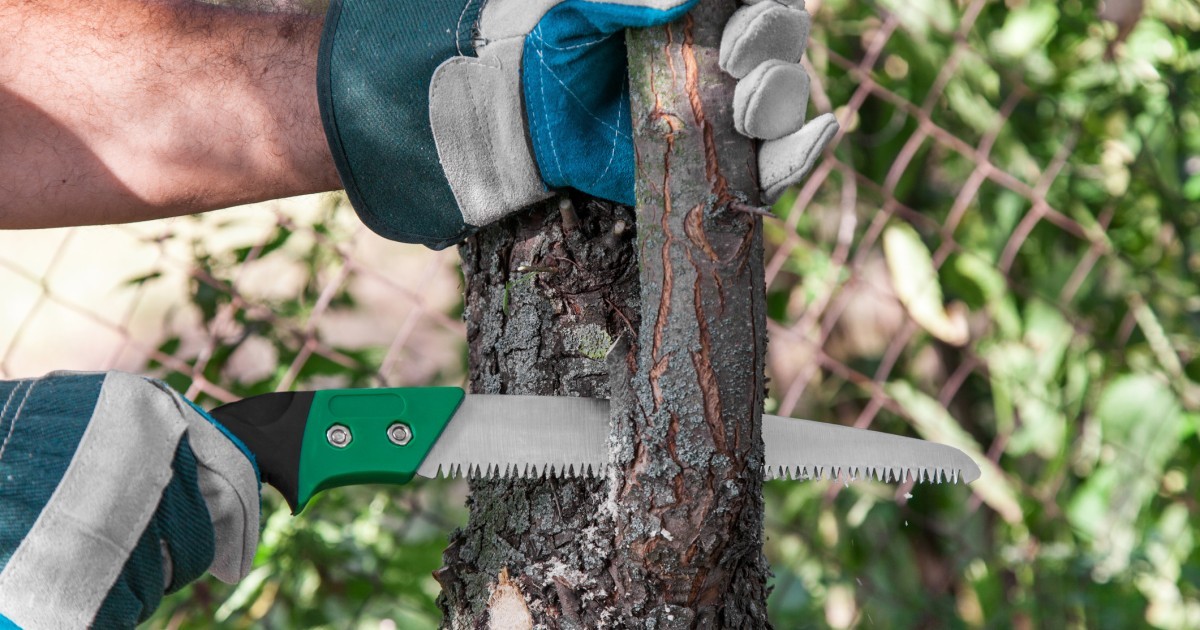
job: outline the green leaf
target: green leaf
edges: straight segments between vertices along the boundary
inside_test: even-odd
[[[931,30],[946,32],[951,31],[955,28],[957,13],[951,3],[946,0],[884,0],[883,4],[891,9],[902,21],[906,27],[923,38],[927,37]]]
[[[1124,465],[1131,474],[1157,479],[1166,462],[1178,446],[1183,422],[1182,410],[1173,390],[1159,378],[1149,375],[1131,375],[1116,380],[1104,391],[1097,408],[1105,443],[1115,446],[1118,453],[1115,463]]]
[[[1025,314],[1024,333],[1019,341],[1003,341],[982,350],[987,362],[997,419],[1002,433],[1012,432],[1005,451],[1016,456],[1036,452],[1042,459],[1050,460],[1064,452],[1068,423],[1064,411],[1064,397],[1060,380],[1065,357],[1074,331],[1058,310],[1041,300],[1034,300],[1028,303]]]
[[[1109,575],[1127,568],[1137,537],[1135,524],[1156,493],[1164,466],[1179,446],[1184,430],[1184,413],[1174,393],[1167,384],[1155,376],[1140,374],[1122,376],[1107,386],[1099,401],[1096,410],[1105,446],[1105,456],[1097,470],[1076,493],[1067,511],[1068,518],[1075,527],[1089,536],[1105,560],[1097,571]]]
[[[1194,175],[1189,178],[1183,188],[1183,193],[1186,198],[1191,201],[1200,201],[1200,175]]]
[[[162,271],[157,270],[134,277],[125,281],[126,286],[139,286],[149,281],[157,279],[163,276]]]
[[[1038,299],[1029,301],[1025,309],[1025,343],[1035,354],[1034,376],[1039,382],[1047,383],[1055,379],[1061,368],[1067,349],[1070,344],[1074,331],[1058,309],[1043,300]]]
[[[253,251],[255,255],[258,259],[264,258],[287,243],[293,233],[292,231],[284,228],[277,228],[269,240],[259,245],[243,247],[234,249],[233,252],[235,259],[238,263],[244,263]]]
[[[1020,58],[1025,57],[1044,44],[1055,32],[1059,18],[1059,11],[1053,3],[1029,3],[1010,11],[1002,29],[993,32],[989,40],[992,48],[999,54],[1012,58]]]
[[[1200,388],[1187,379],[1184,366],[1158,316],[1151,307],[1138,296],[1134,296],[1130,301],[1130,309],[1144,335],[1160,366],[1169,376],[1173,385],[1182,397],[1185,404],[1190,408],[1200,404]]]
[[[987,348],[984,354],[993,390],[997,421],[1003,432],[1012,432],[1005,452],[1020,456],[1035,451],[1044,459],[1050,459],[1062,450],[1066,432],[1066,420],[1058,410],[1056,388],[1038,375],[1039,355],[1035,349],[1019,342],[1003,342]]]
[[[1181,431],[1180,440],[1181,442],[1200,432],[1200,414],[1192,413],[1186,413],[1181,427]]]
[[[988,311],[1001,333],[1002,337],[1011,339],[1019,337],[1022,329],[1021,318],[1012,300],[1005,277],[988,261],[975,255],[961,255],[954,259],[955,270],[958,275],[971,281],[983,295],[988,307]]]
[[[883,236],[883,247],[893,285],[898,297],[914,321],[935,337],[947,343],[958,346],[965,345],[970,337],[965,314],[960,308],[947,311],[943,303],[943,294],[931,256],[917,232],[908,224],[894,223],[887,228]]]

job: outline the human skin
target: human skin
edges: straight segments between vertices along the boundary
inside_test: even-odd
[[[303,14],[254,12],[181,0],[6,0],[0,3],[0,229],[115,223],[201,212],[245,203],[341,188],[320,123],[315,78],[321,18]]]

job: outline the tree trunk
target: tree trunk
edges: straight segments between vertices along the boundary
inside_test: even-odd
[[[471,389],[472,393],[562,395],[608,398],[608,369],[605,357],[617,336],[630,333],[637,316],[637,274],[633,248],[633,215],[626,208],[593,202],[580,210],[580,226],[567,235],[553,202],[529,215],[486,228],[460,248],[466,284],[466,313]],[[594,517],[606,494],[604,479],[542,479],[471,480],[468,524],[452,534],[442,568],[435,574],[444,589],[439,600],[447,628],[528,628],[520,623],[522,612],[544,628],[601,628],[595,600],[613,593],[607,567],[612,541],[609,526]],[[520,594],[515,607],[491,600],[503,570],[512,584],[496,593]],[[489,611],[517,609],[505,624]]]
[[[444,589],[440,601],[448,628],[766,628],[766,564],[762,554],[762,465],[761,410],[764,390],[765,312],[760,224],[755,216],[730,210],[730,202],[757,203],[753,145],[731,129],[732,80],[716,67],[721,29],[736,7],[736,0],[704,0],[686,19],[666,27],[629,33],[634,132],[638,155],[637,222],[627,209],[596,202],[580,203],[578,213],[559,214],[553,202],[527,216],[488,228],[462,246],[472,392],[613,397],[613,472],[606,479],[472,480],[469,524],[454,533],[437,576]]]

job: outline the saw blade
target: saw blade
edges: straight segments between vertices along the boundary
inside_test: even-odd
[[[546,474],[565,475],[603,474],[608,461],[606,442],[609,430],[608,400],[589,398],[509,395],[468,395],[418,469],[417,474],[427,477],[448,476],[526,477]]]
[[[468,395],[417,471],[422,476],[517,477],[603,475],[608,467],[609,401],[589,398],[503,395]],[[766,478],[815,479],[827,478],[850,479],[869,477],[884,481],[971,482],[979,477],[979,468],[968,456],[955,448],[912,438],[818,422],[763,415],[763,434],[766,445]]]
[[[764,415],[763,426],[767,479],[844,479],[870,478],[887,482],[901,482],[908,481],[942,483],[972,482],[980,477],[980,468],[970,457],[956,448],[919,439],[834,424]]]

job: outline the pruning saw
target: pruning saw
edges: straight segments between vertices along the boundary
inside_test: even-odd
[[[295,514],[300,512],[315,493],[335,487],[368,483],[406,484],[416,476],[522,477],[603,475],[608,465],[609,407],[608,400],[576,397],[467,394],[458,387],[338,389],[263,394],[215,408],[210,413],[244,443],[256,457],[263,479],[282,493]],[[766,478],[809,479],[862,477],[894,482],[902,481],[968,483],[978,478],[981,470],[971,458],[955,448],[918,439],[831,424],[763,414]]]

